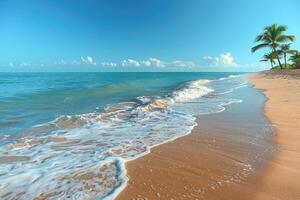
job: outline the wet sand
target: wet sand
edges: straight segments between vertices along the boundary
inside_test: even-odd
[[[212,200],[253,199],[259,193],[262,197],[266,197],[264,193],[260,189],[258,184],[265,170],[265,163],[272,157],[274,148],[267,140],[270,136],[267,130],[260,132],[257,130],[262,130],[263,119],[260,119],[262,106],[264,99],[262,95],[255,98],[255,102],[248,100],[254,96],[248,97],[249,91],[245,91],[245,102],[231,106],[222,113],[198,116],[197,121],[198,125],[193,130],[191,134],[161,145],[151,149],[150,153],[137,159],[126,163],[127,175],[129,180],[124,190],[117,196],[116,200],[143,200],[162,199],[166,200],[187,199],[208,199]],[[250,111],[250,106],[253,106]]]
[[[264,193],[255,195],[255,199],[262,200],[268,199],[275,200],[293,200],[300,199],[300,70],[285,70],[287,71],[273,72],[264,72],[251,76],[251,82],[258,88],[265,89],[264,93],[268,99],[265,106],[264,113],[276,128],[276,134],[273,138],[273,142],[278,146],[278,152],[274,157],[271,162],[268,163],[268,167],[265,175],[260,183],[260,187],[263,192]]]
[[[29,157],[25,156],[0,156],[0,164],[3,163],[17,162],[21,161],[25,161],[29,160]]]

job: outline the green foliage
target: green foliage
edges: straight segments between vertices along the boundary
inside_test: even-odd
[[[282,68],[283,69],[295,69],[295,65],[291,64],[284,65],[283,63]],[[281,69],[279,65],[274,66],[272,69],[275,70],[280,70]]]
[[[264,55],[260,61],[264,61],[265,62],[269,61],[271,65],[272,69],[273,67],[273,66],[275,63],[276,56],[274,52],[270,52],[265,54]]]
[[[291,49],[290,51],[290,47],[291,43],[287,44],[283,44],[280,46],[280,50],[279,50],[281,54],[282,54],[284,58],[284,63],[285,61],[284,65],[287,66],[287,61],[286,57],[287,59],[287,54],[290,53]]]
[[[289,60],[292,62],[295,67],[300,67],[300,52],[299,51],[295,51],[297,52],[294,52],[292,56],[291,56]]]
[[[263,58],[264,61],[270,61],[271,65],[273,65],[274,61],[274,59],[277,59],[277,61],[281,69],[287,66],[286,59],[286,56],[289,50],[289,44],[285,44],[288,42],[292,42],[295,40],[295,36],[291,35],[285,35],[284,33],[287,29],[286,25],[281,25],[273,24],[265,27],[263,32],[260,34],[255,38],[255,42],[259,42],[261,44],[255,45],[257,46],[252,47],[251,52],[253,53],[260,49],[267,48],[271,49],[272,53],[268,56],[265,55]],[[282,56],[285,58],[285,62],[283,66],[280,60]]]

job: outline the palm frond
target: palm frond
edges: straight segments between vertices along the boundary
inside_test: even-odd
[[[279,26],[275,27],[275,30],[277,34],[281,34],[287,30],[287,26],[283,25],[277,25]]]
[[[288,43],[290,44],[284,44],[280,45],[280,49],[285,52],[286,52],[290,49],[290,45],[292,44]]]
[[[288,37],[291,42],[295,41],[296,37],[293,35],[286,35],[287,39]]]
[[[295,37],[296,36],[288,35],[278,35],[276,39],[278,41],[276,42],[282,43],[286,42],[290,42],[294,41]]]
[[[265,36],[264,34],[259,34],[261,35],[257,35],[255,39],[255,42],[258,42],[263,40]]]
[[[290,54],[294,55],[298,53],[298,51],[296,50],[288,50],[287,53]]]
[[[267,43],[262,43],[257,45],[253,47],[252,46],[251,52],[253,53],[257,51],[259,49],[265,48],[271,46]]]
[[[261,61],[259,62],[265,62],[269,61],[269,59],[263,58],[259,60]]]

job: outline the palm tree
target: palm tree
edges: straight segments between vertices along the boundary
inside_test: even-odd
[[[300,52],[298,51],[294,51],[294,53],[290,58],[289,60],[292,61],[292,62],[295,67],[299,67],[300,65]]]
[[[295,37],[292,35],[284,35],[284,33],[287,29],[287,27],[283,25],[281,25],[273,24],[273,25],[265,27],[264,30],[264,32],[260,34],[256,37],[255,42],[262,42],[251,49],[252,53],[256,52],[259,49],[266,48],[271,48],[271,50],[275,53],[276,57],[281,69],[282,69],[282,64],[281,64],[278,52],[278,47],[279,47],[281,43],[283,43],[291,41],[291,42],[294,41]]]
[[[271,67],[273,70],[273,64],[275,64],[275,62],[276,56],[274,52],[272,52],[268,53],[264,54],[264,55],[260,61],[266,61],[264,62],[269,61],[270,61]]]
[[[287,54],[294,54],[295,52],[295,50],[290,50],[290,47],[291,43],[287,44],[284,44],[280,46],[280,52],[283,54],[285,63],[285,68],[287,65],[287,58],[286,60]]]

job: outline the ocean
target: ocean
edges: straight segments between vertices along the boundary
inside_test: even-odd
[[[125,186],[127,179],[124,163],[148,153],[150,148],[185,135],[189,134],[196,124],[195,116],[221,113],[227,108],[243,103],[245,96],[243,90],[254,90],[243,73],[0,73],[0,197],[7,199],[15,198],[24,199],[32,199],[39,196],[46,197],[50,199],[111,199]],[[267,126],[267,121],[262,117],[259,129]]]

